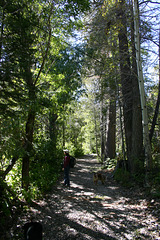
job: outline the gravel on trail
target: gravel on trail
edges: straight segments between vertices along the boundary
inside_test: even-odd
[[[93,170],[97,169],[101,165],[97,163],[96,156],[90,155],[77,160],[76,166],[70,171],[71,188],[69,189],[63,186],[63,179],[62,177],[55,187],[54,185],[52,192],[46,195],[44,199],[32,203],[28,211],[19,216],[18,220],[12,228],[10,234],[12,240],[18,239],[20,230],[22,233],[22,226],[31,219],[31,218],[43,224],[43,240],[65,240],[69,239],[84,240],[89,240],[116,239],[120,240],[127,239],[133,240],[134,239],[160,239],[160,203],[153,199],[147,200],[140,188],[133,189],[126,189],[116,183],[109,172],[106,172],[106,180],[104,186],[98,181],[97,187],[93,182]]]

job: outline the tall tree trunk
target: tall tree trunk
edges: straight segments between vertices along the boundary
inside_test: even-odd
[[[130,65],[130,59],[128,47],[127,30],[126,22],[127,22],[125,14],[125,10],[126,8],[125,4],[125,0],[121,0],[119,3],[119,8],[117,22],[118,20],[120,28],[119,31],[118,35],[119,41],[119,47],[120,61],[121,81],[122,86],[123,102],[124,123],[125,132],[126,144],[128,163],[129,169],[131,172],[133,171],[132,166],[131,154],[132,146],[132,95],[133,97],[132,90],[132,83]]]
[[[100,156],[98,146],[98,133],[97,122],[96,111],[95,107],[93,107],[94,115],[94,124],[95,132],[95,136],[96,140],[95,138],[96,142],[96,153],[99,158]]]
[[[104,127],[105,129],[104,117],[105,119],[103,109],[103,95],[101,95],[102,97],[101,101],[100,105],[101,103],[100,112],[100,128],[101,144],[101,161],[104,162],[105,158],[105,135],[104,137],[105,132]]]
[[[114,159],[115,158],[116,146],[115,140],[116,138],[116,103],[115,96],[113,97],[111,97],[109,109],[109,119],[108,128],[107,137],[106,146],[106,150],[105,154],[106,158]]]
[[[145,153],[146,165],[146,169],[147,171],[151,169],[152,165],[151,147],[149,139],[148,119],[147,109],[145,92],[144,88],[144,84],[142,68],[142,64],[140,46],[140,42],[139,23],[139,17],[138,0],[134,0],[134,16],[135,34],[135,38],[136,56],[137,66],[138,74],[138,78],[140,94],[141,104],[142,113],[143,127],[143,137]]]
[[[32,156],[33,144],[33,137],[34,125],[36,113],[35,105],[36,95],[36,85],[39,79],[43,69],[49,52],[51,37],[51,15],[54,3],[52,1],[50,11],[48,15],[48,39],[47,41],[45,53],[44,53],[42,62],[38,73],[35,79],[33,79],[31,68],[32,68],[32,57],[34,57],[28,54],[30,47],[28,43],[25,38],[24,39],[25,34],[21,36],[22,41],[25,47],[24,50],[26,53],[25,59],[23,59],[22,70],[23,73],[24,71],[24,79],[27,85],[29,91],[28,95],[28,99],[30,104],[27,121],[26,124],[26,131],[25,142],[24,147],[25,153],[22,160],[22,187],[26,190],[28,190],[29,184],[29,171],[30,157]],[[25,30],[26,29],[22,29],[22,34]]]
[[[22,188],[25,188],[23,189],[28,190],[29,184],[29,168],[31,153],[32,149],[33,137],[34,124],[35,118],[35,111],[32,109],[30,109],[28,114],[28,118],[26,124],[26,137],[24,146],[25,152],[25,153],[22,160]]]
[[[131,22],[131,33],[132,53],[132,82],[133,90],[132,88],[133,94],[133,103],[132,126],[132,154],[131,152],[132,160],[132,168],[136,171],[138,166],[137,165],[137,159],[142,160],[140,159],[144,160],[143,151],[143,134],[142,119],[141,108],[140,95],[138,81],[137,65],[136,60],[136,53],[134,37],[134,21],[132,3],[131,6],[131,17],[132,15]],[[135,165],[136,163],[136,167]]]
[[[153,119],[151,128],[149,133],[149,137],[150,141],[151,142],[153,135],[157,119],[159,112],[160,98],[160,28],[159,30],[159,85],[158,96],[156,104],[155,111]]]
[[[119,118],[120,124],[121,135],[122,147],[123,160],[126,160],[126,153],[125,142],[124,137],[123,124],[123,120],[122,122],[123,116],[121,102],[119,94],[119,87],[118,89],[118,101],[120,114]]]
[[[29,185],[29,171],[30,157],[32,156],[33,144],[33,136],[34,126],[36,111],[35,107],[36,91],[35,85],[34,85],[32,76],[31,67],[29,63],[27,67],[27,63],[26,62],[25,71],[25,79],[29,90],[28,95],[28,100],[30,104],[29,108],[28,113],[26,124],[25,134],[24,145],[24,155],[22,161],[22,188],[24,188],[27,192]]]

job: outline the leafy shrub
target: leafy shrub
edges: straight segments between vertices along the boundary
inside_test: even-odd
[[[8,186],[6,182],[4,182],[1,178],[0,181],[0,232],[2,233],[6,227],[6,223],[7,221],[8,226],[11,219],[10,216],[11,216],[13,211],[12,210],[13,205],[15,205],[15,194],[10,187],[11,186]]]
[[[83,149],[81,148],[76,148],[73,153],[74,156],[76,157],[84,155]]]
[[[68,145],[67,148],[69,149],[70,155],[72,155],[76,157],[81,156],[83,156],[84,155],[84,151],[81,146],[77,145],[78,146]]]
[[[21,188],[21,176],[22,172],[21,174],[22,170],[22,159],[20,159],[22,158],[18,159],[16,163],[12,169],[6,177],[6,181],[9,186],[15,191],[19,193]]]
[[[116,167],[117,161],[118,160],[114,159],[107,158],[103,163],[103,168],[112,169]]]
[[[150,174],[149,179],[150,177],[150,182],[152,186],[151,187],[151,194],[153,197],[160,198],[160,167],[158,166],[153,168],[151,173]]]
[[[32,193],[34,189],[37,189],[38,192],[38,189],[41,193],[45,193],[48,192],[56,181],[59,175],[60,171],[61,170],[57,171],[57,167],[54,166],[54,161],[52,166],[51,164],[46,162],[40,163],[37,162],[37,163],[32,164],[33,168],[31,172],[31,177]]]
[[[114,175],[114,179],[118,182],[122,184],[124,186],[128,187],[130,184],[130,176],[129,172],[122,169],[123,168],[118,168],[115,173]]]
[[[7,190],[8,187],[5,182],[3,182],[0,178],[0,194],[1,192],[0,197],[0,212],[4,214],[5,216],[9,216],[10,214],[10,202],[11,196]]]
[[[48,141],[50,142],[43,143],[39,148],[35,157],[31,162],[30,167],[30,177],[31,175],[30,183],[31,181],[30,191],[32,191],[33,195],[35,195],[34,191],[35,193],[37,190],[37,194],[48,192],[56,181],[59,176],[61,168],[61,163],[63,158],[62,156],[62,152],[57,150],[58,151],[55,151],[52,145],[52,141]]]

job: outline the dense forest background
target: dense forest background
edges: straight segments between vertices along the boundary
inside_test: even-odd
[[[50,190],[60,174],[64,148],[68,148],[71,155],[77,157],[81,155],[95,153],[104,167],[116,168],[115,177],[118,181],[130,182],[149,187],[151,192],[159,197],[160,185],[160,121],[159,114],[160,92],[160,5],[157,1],[108,0],[104,1],[100,0],[59,0],[55,1],[49,0],[43,1],[39,0],[33,1],[29,0],[17,1],[3,0],[0,4],[0,153],[0,198],[1,214],[10,215],[10,209],[14,201],[25,199],[29,201],[38,197]]]

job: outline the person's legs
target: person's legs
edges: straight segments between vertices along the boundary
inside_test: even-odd
[[[66,167],[64,170],[64,185],[70,186],[69,172],[69,167]]]

